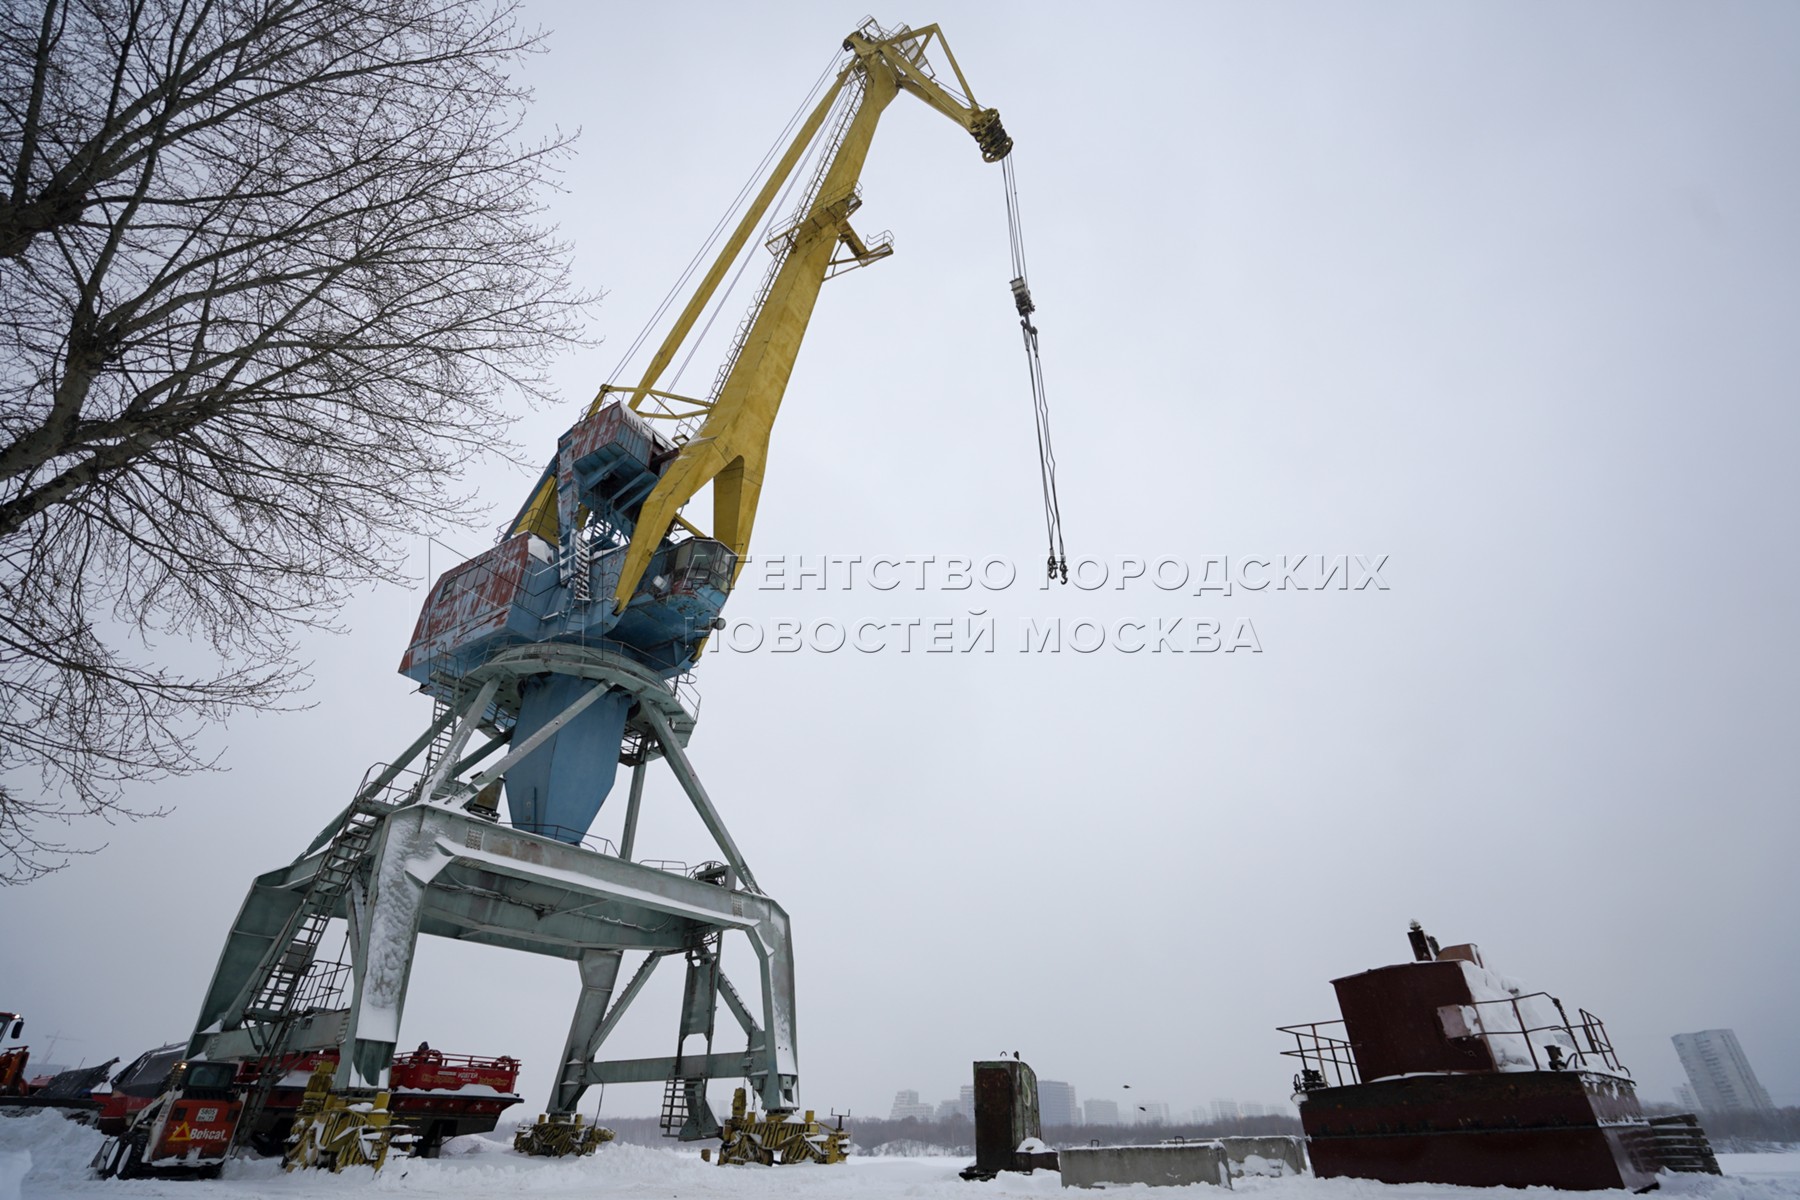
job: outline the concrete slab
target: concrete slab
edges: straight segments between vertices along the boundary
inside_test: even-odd
[[[1247,1175],[1277,1177],[1303,1174],[1307,1168],[1303,1137],[1282,1135],[1278,1136],[1233,1136],[1219,1139],[1227,1158],[1231,1173],[1235,1178]]]
[[[1140,1146],[1068,1148],[1058,1152],[1063,1186],[1086,1187],[1126,1186],[1139,1183],[1154,1186],[1181,1186],[1200,1182],[1230,1188],[1231,1174],[1225,1149],[1218,1142],[1188,1142]]]

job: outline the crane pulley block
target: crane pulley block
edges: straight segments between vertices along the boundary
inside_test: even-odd
[[[1013,150],[1013,141],[1007,133],[1001,121],[998,111],[993,109],[984,109],[976,113],[971,119],[971,132],[982,152],[983,161],[993,163],[1006,158]]]
[[[1009,284],[1018,314],[1021,318],[1025,318],[1035,311],[1035,305],[1032,300],[1030,290],[1026,280],[1020,277],[1014,277]]]

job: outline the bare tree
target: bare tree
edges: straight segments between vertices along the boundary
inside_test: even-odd
[[[270,705],[303,682],[293,649],[299,628],[326,620],[354,585],[394,575],[401,537],[468,516],[454,483],[470,457],[502,443],[509,398],[540,393],[545,356],[575,338],[580,302],[566,280],[566,249],[540,221],[540,193],[568,139],[526,143],[519,130],[528,93],[512,76],[536,45],[505,0],[45,0],[20,0],[0,30],[0,645],[0,883],[27,880],[68,860],[54,825],[85,815],[128,816],[124,784],[201,769],[195,734],[232,709]],[[159,664],[155,640],[172,635],[207,647],[198,671]]]

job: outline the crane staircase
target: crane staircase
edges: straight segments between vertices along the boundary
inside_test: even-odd
[[[269,958],[243,1014],[257,1054],[251,1064],[254,1077],[236,1130],[239,1144],[248,1140],[284,1072],[283,1055],[294,1018],[340,992],[345,969],[341,963],[318,970],[317,955],[319,943],[374,842],[376,833],[391,804],[361,799],[348,808],[296,910],[276,940],[280,950]]]

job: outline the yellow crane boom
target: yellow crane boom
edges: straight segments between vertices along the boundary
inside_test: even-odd
[[[648,418],[701,422],[642,505],[615,592],[615,609],[623,611],[656,550],[677,522],[691,530],[680,509],[707,483],[714,485],[712,534],[744,561],[762,487],[772,426],[824,280],[892,253],[886,243],[865,241],[851,226],[850,217],[860,205],[858,182],[877,124],[886,107],[902,90],[911,93],[971,133],[988,163],[1003,160],[1013,147],[995,109],[979,107],[938,26],[885,31],[868,21],[842,43],[851,56],[801,127],[660,345],[637,385],[629,389],[603,388],[587,410],[595,413],[611,392],[630,390],[629,407]],[[765,242],[776,258],[744,332],[734,344],[710,397],[700,400],[657,390],[656,385],[690,335],[716,290],[831,114],[847,94],[825,155],[795,217]],[[543,480],[511,529],[559,540],[554,477]],[[925,61],[926,49],[935,41],[956,79],[957,91],[940,84]]]

